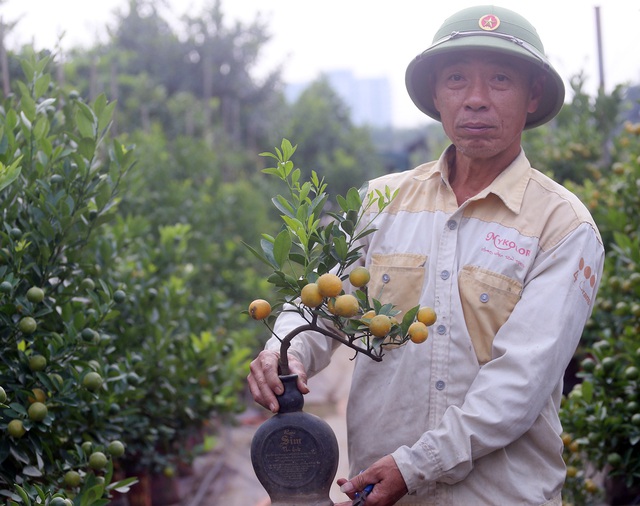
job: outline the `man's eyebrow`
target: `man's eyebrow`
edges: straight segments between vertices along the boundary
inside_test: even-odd
[[[496,57],[482,61],[487,65],[514,70],[521,70],[522,67],[515,61],[498,57]],[[477,60],[471,57],[465,57],[464,56],[451,59],[447,59],[440,62],[439,68],[442,70],[458,65],[469,64]]]

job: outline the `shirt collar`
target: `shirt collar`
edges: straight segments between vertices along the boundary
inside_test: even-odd
[[[494,194],[502,200],[506,207],[516,214],[520,212],[524,194],[530,178],[530,174],[531,166],[522,149],[516,158],[503,172],[499,174],[489,186],[477,196],[482,197],[490,193]],[[427,180],[435,177],[439,177],[449,186],[448,180],[449,172],[449,161],[455,147],[451,144],[442,154],[435,164],[431,165],[430,169],[416,175],[416,179],[421,180]]]

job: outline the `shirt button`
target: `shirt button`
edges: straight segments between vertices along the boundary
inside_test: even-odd
[[[445,387],[445,382],[441,380],[438,380],[435,384],[436,389],[439,390],[443,390]]]
[[[489,295],[486,293],[482,293],[480,296],[480,301],[483,303],[485,303],[489,301]]]
[[[385,284],[389,282],[390,280],[390,276],[386,273],[382,275],[382,280]]]
[[[447,280],[449,278],[450,274],[450,272],[446,270],[443,270],[440,275],[443,280]]]
[[[442,335],[446,333],[446,326],[441,324],[442,325],[438,325],[437,330],[438,334]]]
[[[457,227],[457,222],[453,220],[449,220],[447,223],[448,228],[451,230],[455,230]]]

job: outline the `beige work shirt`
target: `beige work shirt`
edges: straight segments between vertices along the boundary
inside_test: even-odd
[[[482,192],[459,206],[448,182],[447,150],[440,159],[405,172],[390,174],[370,182],[370,189],[399,189],[396,199],[375,221],[377,231],[367,237],[361,261],[370,271],[369,295],[407,310],[416,305],[435,307],[438,317],[427,342],[418,345],[411,343],[387,351],[381,363],[359,354],[355,365],[347,413],[350,470],[353,476],[383,456],[392,454],[410,491],[398,505],[558,505],[565,476],[559,415],[564,370],[571,359],[592,309],[603,266],[604,252],[599,233],[587,209],[572,193],[530,166],[524,152]],[[312,375],[327,366],[337,342],[316,333],[296,337],[291,348]],[[284,313],[276,322],[275,333],[281,336],[300,323],[295,313]],[[273,337],[266,347],[278,350],[279,342]]]

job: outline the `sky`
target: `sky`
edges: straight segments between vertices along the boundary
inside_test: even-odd
[[[416,109],[406,93],[403,76],[408,63],[430,45],[433,35],[447,17],[459,10],[483,2],[463,0],[432,1],[426,0],[327,0],[318,3],[305,0],[222,0],[222,11],[229,21],[252,22],[258,15],[267,25],[272,37],[265,47],[257,74],[280,65],[285,82],[296,83],[314,80],[323,72],[350,69],[355,77],[370,78],[388,77],[391,85],[394,127],[412,127],[425,123],[428,119]],[[640,3],[631,0],[501,0],[498,5],[516,10],[535,26],[544,44],[547,56],[568,85],[570,78],[582,71],[586,77],[587,92],[594,94],[599,86],[599,65],[595,6],[599,6],[602,40],[605,89],[610,92],[616,84],[640,83],[640,53],[637,42],[637,28],[640,24]],[[46,48],[54,50],[59,43],[62,49],[81,46],[87,47],[98,41],[107,42],[106,27],[114,23],[114,10],[127,11],[128,0],[0,0],[0,15],[5,23],[19,22],[7,38],[7,45],[14,49],[25,43],[32,43],[38,49]],[[213,0],[157,0],[165,19],[178,18],[185,13],[196,14]]]

